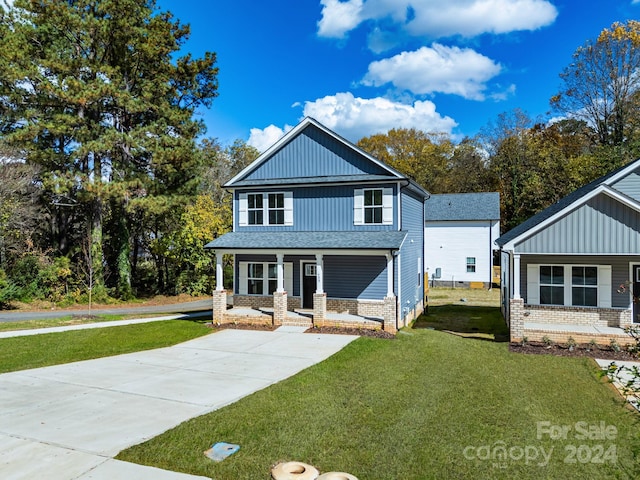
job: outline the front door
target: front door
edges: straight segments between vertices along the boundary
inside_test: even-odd
[[[633,291],[632,289],[633,297],[633,323],[640,323],[640,269],[640,265],[633,265]]]
[[[316,267],[316,263],[303,263],[302,266],[303,272],[302,291],[303,303],[302,307],[306,309],[313,309],[313,295],[317,288]]]

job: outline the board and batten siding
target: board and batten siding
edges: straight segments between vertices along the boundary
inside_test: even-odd
[[[590,254],[635,254],[640,252],[640,213],[602,193],[589,200],[584,204],[532,236],[515,245],[515,253]]]
[[[615,189],[640,202],[640,169],[637,169],[632,172],[616,182],[611,185]]]
[[[441,268],[441,276],[440,281],[463,282],[481,282],[490,283],[492,279],[493,252],[497,247],[493,242],[499,235],[499,221],[479,220],[475,221],[430,221],[425,223],[425,264],[431,279],[437,268]],[[476,259],[476,272],[467,272],[467,257],[472,257]]]
[[[405,316],[407,312],[413,310],[424,297],[424,258],[424,201],[408,190],[404,189],[401,194],[402,210],[402,231],[406,231],[407,235],[400,251],[400,314],[401,318]]]
[[[292,192],[292,208],[293,222],[291,226],[280,225],[272,226],[250,225],[239,225],[240,214],[236,214],[234,220],[235,231],[362,231],[397,230],[397,203],[396,198],[397,184],[366,185],[366,188],[379,188],[388,190],[393,197],[391,202],[392,208],[392,222],[387,225],[354,225],[354,213],[355,191],[364,187],[351,185],[300,187],[293,188],[289,187],[235,191],[234,198],[234,211],[239,212],[239,201],[240,195],[249,193]]]
[[[574,256],[556,255],[552,256],[544,255],[521,255],[520,284],[521,295],[526,304],[529,300],[527,271],[529,265],[570,265],[593,266],[611,266],[611,306],[615,308],[630,308],[631,299],[628,286],[625,293],[618,293],[617,291],[620,285],[625,283],[630,280],[630,263],[636,263],[640,264],[640,259],[636,256]]]
[[[389,175],[388,171],[377,165],[349,146],[327,135],[314,126],[309,125],[301,133],[277,151],[265,162],[249,173],[243,180],[255,180],[295,178],[371,174],[378,175]]]

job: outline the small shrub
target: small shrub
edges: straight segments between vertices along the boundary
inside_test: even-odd
[[[596,350],[594,349],[596,349],[598,345],[595,339],[591,339],[588,343],[588,349]]]
[[[523,337],[521,341],[521,345],[523,346],[527,344],[528,342],[528,337],[524,336]]]
[[[552,339],[549,337],[545,335],[542,339],[543,344],[547,347],[551,347],[553,344],[554,343]]]
[[[620,352],[621,350],[621,348],[619,344],[614,337],[610,341],[610,348],[615,352]]]
[[[570,336],[567,340],[566,344],[569,351],[573,351],[576,348],[577,344],[574,338]]]

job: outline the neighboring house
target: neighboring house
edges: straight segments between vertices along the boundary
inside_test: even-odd
[[[609,343],[613,337],[617,341],[629,339],[623,333],[622,328],[638,322],[640,312],[637,298],[640,294],[640,160],[637,160],[579,189],[502,236],[497,241],[502,250],[502,309],[511,331],[511,341],[519,341],[523,339],[538,340],[545,336],[558,341],[566,341],[571,335],[576,341]]]
[[[224,186],[233,192],[233,231],[214,240],[204,247],[216,252],[216,290],[214,294],[214,321],[229,321],[231,311],[225,311],[226,299],[222,278],[222,255],[234,254],[234,310],[241,308],[256,310],[264,314],[273,311],[273,324],[308,324],[307,317],[293,314],[296,310],[312,318],[314,325],[340,324],[341,319],[356,324],[355,317],[362,317],[367,325],[394,331],[407,324],[423,311],[424,201],[430,194],[403,175],[350,143],[311,118],[306,118]]]
[[[471,193],[431,195],[425,205],[426,214],[425,221],[425,264],[432,286],[460,286],[465,287],[481,285],[487,288],[491,287],[493,278],[493,263],[494,251],[498,249],[494,242],[500,235],[500,196],[496,191],[487,193]]]

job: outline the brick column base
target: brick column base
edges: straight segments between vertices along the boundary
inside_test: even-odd
[[[326,314],[327,308],[327,298],[326,293],[313,293],[313,325],[316,327],[321,327],[325,325]]]
[[[383,319],[384,323],[383,328],[384,330],[395,334],[397,331],[397,315],[396,296],[387,296],[384,298],[383,315]]]
[[[273,325],[282,325],[285,321],[287,309],[287,292],[273,292]]]
[[[519,342],[523,340],[524,334],[524,299],[511,299],[510,302],[510,342]]]
[[[215,290],[213,293],[213,313],[212,320],[214,324],[220,324],[224,323],[227,306],[227,292],[224,290]]]

